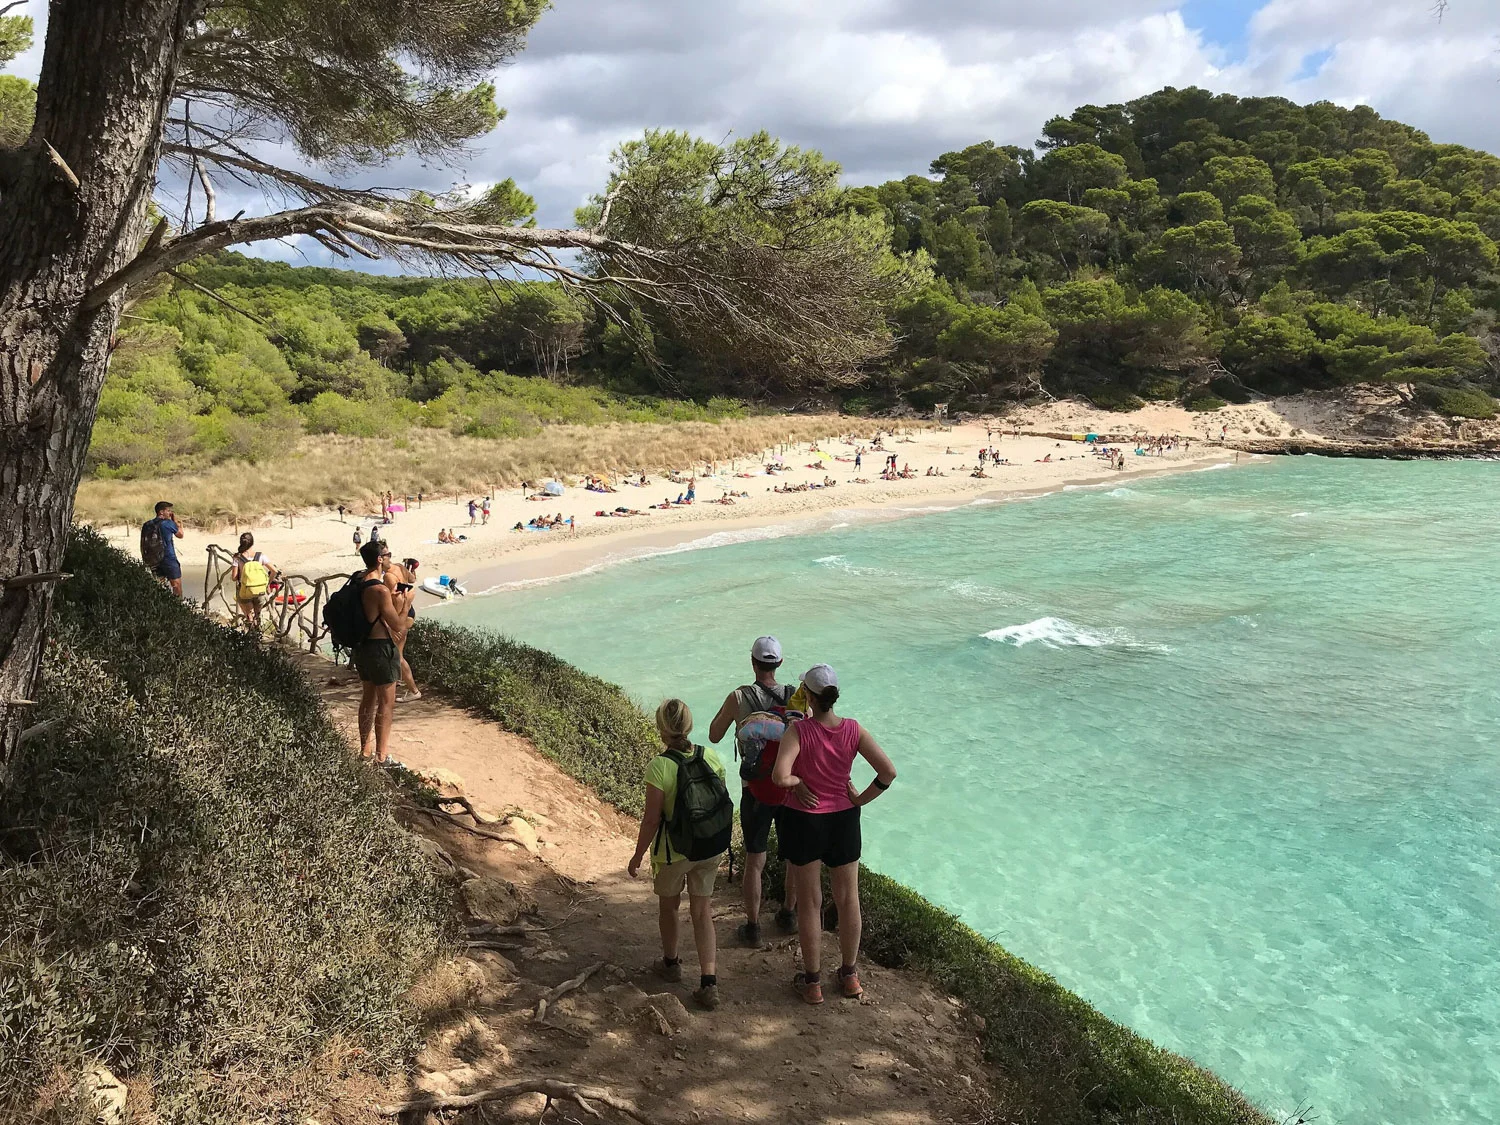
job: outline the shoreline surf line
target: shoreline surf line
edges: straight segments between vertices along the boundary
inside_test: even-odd
[[[558,544],[550,551],[480,566],[463,575],[472,599],[534,586],[546,585],[661,556],[798,535],[809,535],[849,527],[853,523],[882,523],[999,504],[1035,500],[1073,490],[1118,487],[1123,482],[1113,477],[1101,481],[1092,476],[1028,488],[984,491],[955,505],[937,503],[924,507],[889,504],[829,508],[788,519],[769,513],[759,516],[730,517],[713,520],[714,530],[706,532],[702,522],[669,528],[629,529],[609,536],[593,536]],[[1201,470],[1206,467],[1198,460],[1189,460],[1119,475],[1132,483]],[[1237,468],[1260,459],[1212,461],[1207,467]],[[447,602],[426,606],[430,612],[458,602]]]

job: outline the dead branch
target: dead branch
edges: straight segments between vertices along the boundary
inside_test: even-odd
[[[165,155],[182,158],[196,164],[202,161],[211,162],[231,172],[245,173],[234,178],[243,181],[270,180],[288,187],[309,200],[363,200],[371,202],[382,202],[389,196],[377,190],[341,188],[257,159],[249,152],[235,145],[223,135],[196,122],[191,122],[192,130],[209,135],[212,141],[212,147],[175,142],[163,142],[162,150]],[[172,119],[171,123],[186,126],[190,123],[182,119]]]
[[[240,307],[213,290],[196,282],[185,276],[175,269],[167,269],[166,273],[182,284],[208,297],[224,307],[270,330],[268,338],[273,344],[280,344],[282,339],[272,323],[256,314]]]
[[[460,805],[467,814],[474,818],[477,823],[484,823],[485,818],[480,815],[464,795],[455,796],[438,796],[436,799],[439,804],[447,804],[451,803]]]
[[[465,824],[443,810],[431,809],[416,805],[409,805],[408,809],[427,815],[440,822],[469,833],[500,842],[515,844],[525,848],[525,843],[517,837]]]
[[[378,1107],[377,1111],[381,1116],[395,1117],[408,1112],[423,1113],[437,1110],[467,1108],[528,1093],[542,1093],[550,1100],[571,1101],[594,1117],[602,1116],[589,1103],[595,1102],[608,1107],[643,1125],[659,1125],[657,1120],[646,1114],[631,1102],[604,1088],[584,1086],[549,1078],[519,1080],[467,1095],[434,1094],[416,1098],[400,1104]]]
[[[543,248],[578,250],[634,262],[665,261],[667,254],[587,231],[491,225],[438,221],[439,213],[408,206],[402,210],[374,208],[339,199],[262,216],[241,217],[204,224],[157,247],[144,249],[135,259],[98,284],[81,304],[86,312],[103,306],[114,294],[200,256],[235,245],[319,233],[360,237],[378,246],[436,255],[531,266],[556,275],[566,272],[582,283],[585,276],[547,263],[526,252]],[[604,279],[589,279],[587,283],[604,284]],[[617,284],[631,279],[614,279]]]
[[[539,1001],[533,1019],[538,1022],[545,1021],[548,1007],[568,993],[581,987],[595,974],[605,967],[607,962],[599,961],[577,976],[557,986],[545,994]]]
[[[64,159],[50,143],[44,140],[43,144],[50,162],[57,171],[70,185],[75,192],[81,191],[81,183],[79,179]]]
[[[526,949],[525,943],[503,942],[486,938],[482,938],[466,941],[465,948],[471,950],[484,950],[502,952],[511,952]]]
[[[194,168],[205,195],[204,218],[204,223],[212,223],[216,217],[216,194],[209,176],[202,160],[195,158],[194,162]]]
[[[0,581],[0,589],[7,591],[22,589],[33,585],[65,581],[73,576],[68,572],[42,572],[30,574],[19,575]]]

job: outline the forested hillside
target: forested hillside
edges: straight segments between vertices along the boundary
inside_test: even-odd
[[[1167,89],[1123,105],[1085,107],[1047,122],[1035,150],[984,142],[936,157],[930,174],[847,191],[850,208],[888,219],[893,251],[929,260],[933,280],[888,310],[896,345],[888,357],[835,387],[774,375],[729,347],[711,364],[633,311],[614,316],[553,284],[379,277],[225,255],[182,269],[182,279],[133,307],[113,359],[90,455],[96,473],[140,475],[231,457],[262,459],[286,450],[302,431],[397,437],[413,425],[494,438],[525,433],[546,422],[721,417],[745,401],[831,391],[849,408],[995,406],[1009,398],[1074,394],[1125,409],[1146,398],[1180,399],[1201,408],[1260,394],[1385,380],[1446,413],[1489,417],[1499,368],[1495,321],[1500,309],[1500,158],[1430,138],[1370,110]],[[506,184],[516,211],[528,214],[530,202]]]
[[[936,158],[932,178],[915,176],[853,193],[865,207],[883,208],[893,223],[896,250],[926,249],[941,281],[893,314],[902,341],[897,360],[884,371],[884,387],[918,402],[1002,390],[1087,394],[1101,405],[1129,405],[1138,397],[1241,398],[1250,390],[1272,393],[1372,381],[1417,384],[1423,397],[1456,413],[1492,411],[1488,396],[1463,391],[1491,384],[1497,373],[1494,322],[1500,307],[1495,239],[1500,238],[1500,158],[1458,146],[1435,144],[1419,131],[1371,111],[1169,88],[1123,105],[1086,106],[1047,122],[1035,152],[986,142]]]

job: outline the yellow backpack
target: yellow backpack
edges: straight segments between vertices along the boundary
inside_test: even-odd
[[[244,561],[241,565],[236,598],[240,600],[248,600],[265,595],[269,587],[269,571],[258,555],[254,558]]]

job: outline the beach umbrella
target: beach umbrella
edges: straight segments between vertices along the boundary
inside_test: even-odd
[[[548,481],[543,490],[546,495],[550,496],[559,497],[563,495],[565,490],[563,485],[559,482],[555,481]]]

